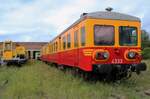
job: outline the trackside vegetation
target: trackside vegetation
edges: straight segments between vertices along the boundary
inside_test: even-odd
[[[149,33],[145,30],[140,31],[142,32],[141,38],[142,42],[142,50],[143,48],[142,53],[143,59],[150,59],[150,40]]]
[[[31,61],[26,64],[22,67],[18,68],[19,67],[11,67],[1,66],[0,69],[0,99],[150,99],[149,93],[150,89],[150,69],[149,71],[150,64],[150,60],[146,60],[145,62],[146,62],[148,66],[148,71],[144,72],[139,76],[133,74],[133,76],[129,79],[111,83],[108,83],[100,81],[94,82],[90,82],[86,81],[81,78],[73,76],[70,72],[64,72],[60,70],[59,70],[55,67],[46,64],[39,61]]]
[[[141,54],[143,54],[143,58],[146,59],[150,59],[150,47],[145,48],[143,49],[143,53]]]

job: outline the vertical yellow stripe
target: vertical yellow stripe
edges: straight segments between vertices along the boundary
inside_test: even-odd
[[[115,46],[118,47],[119,47],[119,27],[117,26],[115,26],[115,35],[114,33],[115,39]]]

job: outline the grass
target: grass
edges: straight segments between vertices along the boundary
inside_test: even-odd
[[[68,73],[65,73],[55,68],[38,61],[34,61],[28,63],[22,67],[21,68],[13,67],[5,67],[7,66],[0,67],[0,99],[150,99],[150,96],[146,95],[143,91],[150,89],[150,71],[149,69],[145,72],[138,76],[134,74],[133,75],[130,79],[122,81],[119,83],[109,83],[99,82],[93,83],[87,82],[80,78],[75,77]],[[150,60],[146,60],[148,61],[145,61],[148,65],[150,68]]]

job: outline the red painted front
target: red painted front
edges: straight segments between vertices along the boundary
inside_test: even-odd
[[[130,61],[125,59],[124,54],[126,50],[134,49],[135,50],[140,50],[140,48],[134,48],[120,47],[122,48],[109,47],[103,48],[105,47],[92,47],[88,48],[83,48],[70,50],[66,51],[53,54],[45,55],[44,55],[41,57],[42,61],[52,62],[54,63],[61,64],[74,67],[72,66],[78,67],[83,70],[86,71],[92,71],[92,65],[95,64],[136,64],[141,62],[141,56],[139,55],[137,56],[135,61]],[[94,52],[99,49],[103,49],[108,51],[110,54],[110,56],[108,60],[103,62],[101,61],[95,61],[95,59],[93,57]],[[83,51],[87,49],[92,49],[92,54],[90,56],[86,56]],[[124,60],[120,63],[117,63],[111,62],[115,59],[120,59]]]

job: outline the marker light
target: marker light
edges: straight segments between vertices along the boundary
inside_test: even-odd
[[[96,57],[97,60],[103,60],[108,59],[109,55],[109,53],[107,52],[97,52],[95,57]]]

